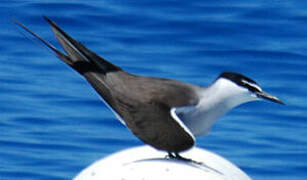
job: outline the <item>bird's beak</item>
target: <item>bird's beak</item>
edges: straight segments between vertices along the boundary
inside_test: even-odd
[[[256,92],[257,97],[263,99],[264,99],[277,103],[281,104],[285,104],[285,103],[276,97],[271,95],[267,93],[262,91],[263,92]]]

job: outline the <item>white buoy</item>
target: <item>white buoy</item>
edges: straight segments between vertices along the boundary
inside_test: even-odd
[[[74,180],[173,180],[171,179],[177,180],[186,179],[193,180],[252,180],[245,173],[232,163],[220,156],[206,150],[195,147],[188,151],[180,154],[184,157],[193,159],[199,163],[165,158],[167,153],[156,150],[148,146],[142,146],[121,151],[113,154],[94,163],[85,169],[74,178]]]

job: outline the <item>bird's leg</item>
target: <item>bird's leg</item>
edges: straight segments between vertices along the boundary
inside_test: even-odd
[[[194,163],[199,165],[203,165],[203,163],[201,162],[196,161],[192,159],[183,157],[180,155],[178,154],[180,153],[173,153],[176,155],[173,155],[173,154],[169,152],[168,157],[171,159],[175,159],[183,161],[188,162]]]
[[[177,157],[171,153],[173,152],[168,152],[168,155],[165,157],[171,159],[175,159]]]
[[[180,160],[189,162],[193,162],[193,160],[188,158],[183,157],[180,155],[178,154],[180,153],[175,153],[175,157],[173,158]]]
[[[191,159],[185,158],[179,155],[179,153],[174,152],[176,153],[168,152],[168,155],[165,157],[171,159],[175,159],[185,161],[193,161]]]
[[[196,161],[195,160],[183,157],[181,155],[180,156],[178,152],[176,152],[173,154],[172,152],[168,152],[168,155],[165,157],[169,159],[174,159],[187,162],[195,163],[201,165],[204,163]]]

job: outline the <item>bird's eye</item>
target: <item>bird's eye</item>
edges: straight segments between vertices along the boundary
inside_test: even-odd
[[[257,84],[251,83],[245,80],[243,80],[241,81],[242,85],[242,86],[246,87],[249,91],[254,92],[261,92],[262,90],[261,89]]]

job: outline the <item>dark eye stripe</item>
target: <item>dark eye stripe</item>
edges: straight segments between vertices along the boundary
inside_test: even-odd
[[[248,85],[246,87],[250,90],[248,91],[255,92],[260,92],[259,89],[256,88],[252,86]]]
[[[250,83],[244,80],[242,80],[241,83],[242,86],[246,87],[249,91],[254,92],[261,92],[262,91],[260,87],[259,87],[255,84]]]
[[[224,72],[217,78],[221,78],[222,77],[228,79],[232,81],[238,85],[243,87],[247,89],[252,92],[261,92],[262,90],[258,85],[256,82],[249,78],[241,74],[232,72]]]

